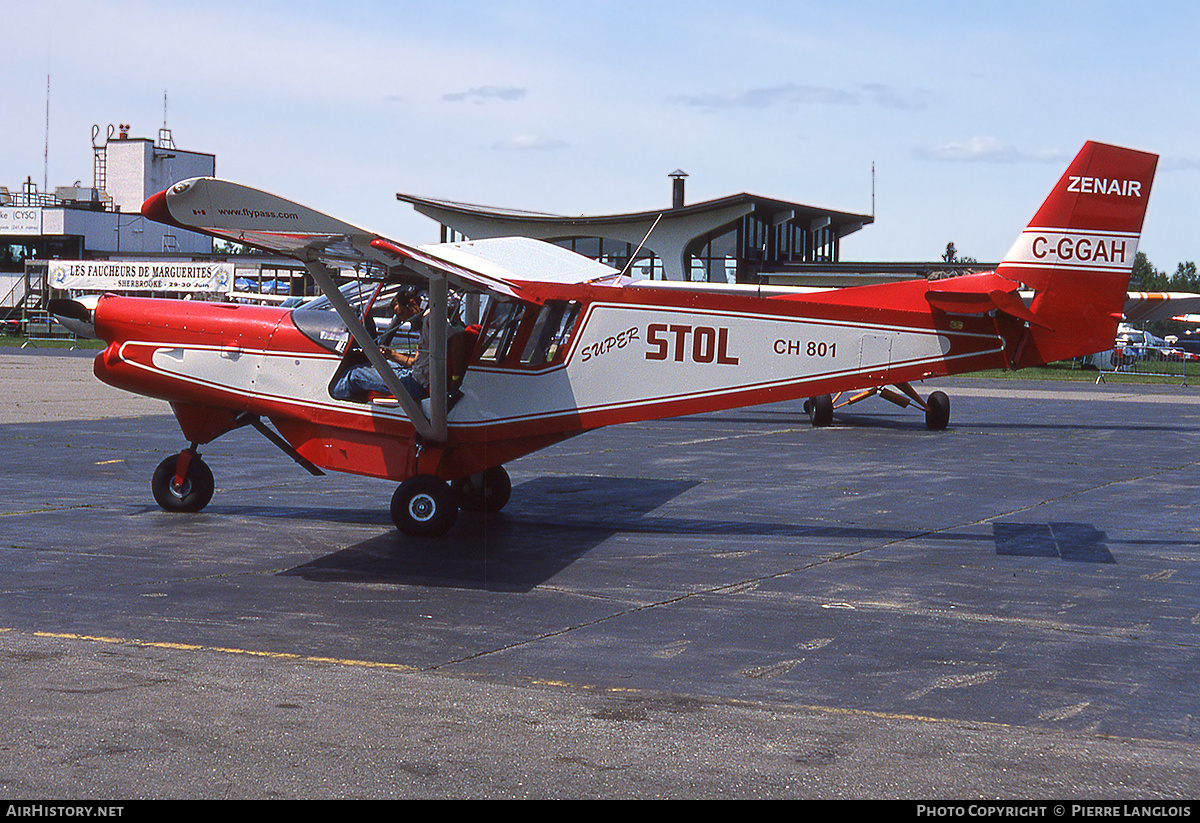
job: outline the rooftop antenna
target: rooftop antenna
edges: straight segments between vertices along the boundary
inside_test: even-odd
[[[875,169],[875,161],[872,161],[871,182],[872,210],[871,214],[873,222],[875,217],[875,201],[876,197],[875,190],[875,182],[876,178]]]
[[[43,191],[48,191],[48,167],[49,145],[50,115],[50,94],[51,84],[52,48],[53,41],[52,34],[47,35],[47,75],[46,88],[44,162]]]
[[[48,154],[49,140],[50,118],[50,81],[51,77],[48,70],[47,76],[46,91],[45,137],[44,150],[44,170],[43,191],[48,191]]]
[[[163,99],[163,124],[159,132],[158,147],[163,148],[174,149],[175,146],[171,132],[167,125],[167,102],[168,104],[167,90],[164,90]]]

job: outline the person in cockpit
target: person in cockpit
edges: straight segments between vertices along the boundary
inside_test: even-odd
[[[417,349],[413,351],[403,351],[383,345],[380,350],[404,387],[415,400],[421,400],[428,395],[428,366],[429,354],[428,323],[423,323],[420,330]],[[361,399],[371,393],[382,394],[392,393],[374,366],[367,362],[349,368],[332,386],[331,395],[336,399],[346,400]],[[397,292],[392,304],[393,319],[380,338],[380,342],[389,343],[397,330],[404,323],[419,317],[422,310],[420,293],[412,289]]]

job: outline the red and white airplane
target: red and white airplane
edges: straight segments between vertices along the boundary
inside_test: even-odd
[[[148,199],[141,211],[154,220],[302,260],[325,296],[297,309],[104,295],[90,318],[107,347],[95,360],[95,374],[110,385],[169,401],[189,446],[160,464],[151,484],[156,499],[168,511],[199,511],[211,500],[215,480],[196,450],[228,431],[251,424],[312,472],[329,469],[400,481],[390,508],[397,527],[407,534],[437,535],[451,528],[461,508],[494,512],[506,504],[511,487],[504,463],[596,427],[802,398],[817,422],[831,413],[833,393],[876,392],[893,385],[924,407],[930,429],[946,427],[950,401],[939,391],[922,400],[909,385],[912,381],[985,369],[1023,367],[1080,356],[1111,347],[1121,316],[1156,165],[1156,155],[1092,142],[1083,147],[996,271],[931,282],[926,280],[825,290],[631,280],[616,270],[548,243],[518,237],[413,248],[256,189],[208,177],[183,181]],[[368,328],[372,311],[396,284],[416,284],[428,291],[427,342],[431,364],[427,399],[418,402],[403,386]],[[341,400],[331,396],[332,384],[353,364],[369,362],[392,394]],[[464,331],[447,308],[458,298],[486,306],[480,323]],[[337,278],[351,266],[377,283],[362,302]]]

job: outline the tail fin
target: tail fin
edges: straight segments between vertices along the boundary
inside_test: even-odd
[[[997,270],[1001,276],[1024,283],[1036,291],[1030,310],[1037,319],[1017,359],[1017,367],[1073,358],[1111,347],[1121,318],[1158,157],[1152,154],[1088,141],[1081,150]]]

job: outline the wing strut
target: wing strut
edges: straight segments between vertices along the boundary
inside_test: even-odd
[[[430,330],[430,346],[429,419],[432,432],[431,439],[444,443],[447,439],[447,409],[448,389],[447,385],[448,293],[448,282],[444,276],[430,276],[430,309],[425,322],[433,323]]]
[[[431,441],[444,442],[446,437],[444,384],[445,378],[445,320],[435,324],[432,330],[435,342],[440,328],[442,355],[442,400],[441,431],[440,438],[436,428],[425,414],[420,405],[403,386],[372,337],[367,331],[361,320],[337,287],[330,270],[317,260],[308,259],[304,262],[308,272],[328,299],[351,334],[359,342],[364,354],[377,371],[414,426],[418,434]],[[431,377],[438,372],[435,359],[431,369]],[[443,307],[445,303],[445,281],[442,280]]]

